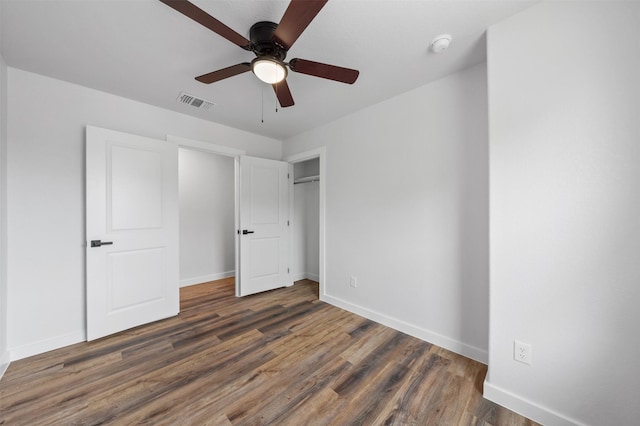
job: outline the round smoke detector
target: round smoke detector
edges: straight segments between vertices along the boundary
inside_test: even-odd
[[[450,44],[452,39],[451,35],[447,34],[443,34],[438,36],[432,41],[430,46],[432,51],[435,53],[439,53],[447,49]]]

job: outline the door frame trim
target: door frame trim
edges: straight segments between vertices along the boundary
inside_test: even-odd
[[[239,229],[239,216],[240,212],[239,205],[240,201],[239,186],[239,172],[240,174],[239,161],[241,155],[246,155],[246,151],[244,150],[186,138],[167,134],[165,140],[177,143],[178,148],[182,148],[230,157],[234,158],[234,229]],[[239,296],[239,261],[240,256],[239,247],[239,236],[235,234],[234,242],[235,264],[235,288],[236,296]]]
[[[326,302],[325,282],[326,272],[325,258],[326,259],[325,245],[326,225],[326,206],[326,147],[323,146],[318,148],[286,156],[283,161],[293,164],[317,158],[319,159],[319,169],[320,173],[319,190],[319,299]],[[293,258],[293,240],[291,240],[290,247],[290,254],[292,260]],[[292,210],[293,206],[293,194],[290,195],[290,204]]]

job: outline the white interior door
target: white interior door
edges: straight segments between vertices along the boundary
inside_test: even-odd
[[[87,126],[86,135],[86,206],[87,334],[87,339],[92,340],[133,327],[175,315],[179,312],[178,237],[178,144]]]
[[[239,273],[236,279],[236,292],[239,297],[293,284],[289,260],[290,230],[289,213],[290,165],[284,162],[245,156],[240,156],[240,197],[239,244],[240,248]]]

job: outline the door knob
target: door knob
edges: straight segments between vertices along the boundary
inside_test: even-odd
[[[252,234],[254,233],[254,231],[250,231],[245,229],[246,230],[242,230],[242,233],[243,235]]]
[[[114,242],[108,241],[108,242],[106,241],[104,242],[100,240],[91,240],[90,245],[92,247],[99,247],[103,245],[112,245],[113,243]]]

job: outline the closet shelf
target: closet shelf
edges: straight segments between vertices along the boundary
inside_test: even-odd
[[[310,176],[298,178],[294,180],[294,184],[298,184],[310,182],[316,182],[320,180],[320,176],[318,175],[314,176]]]

